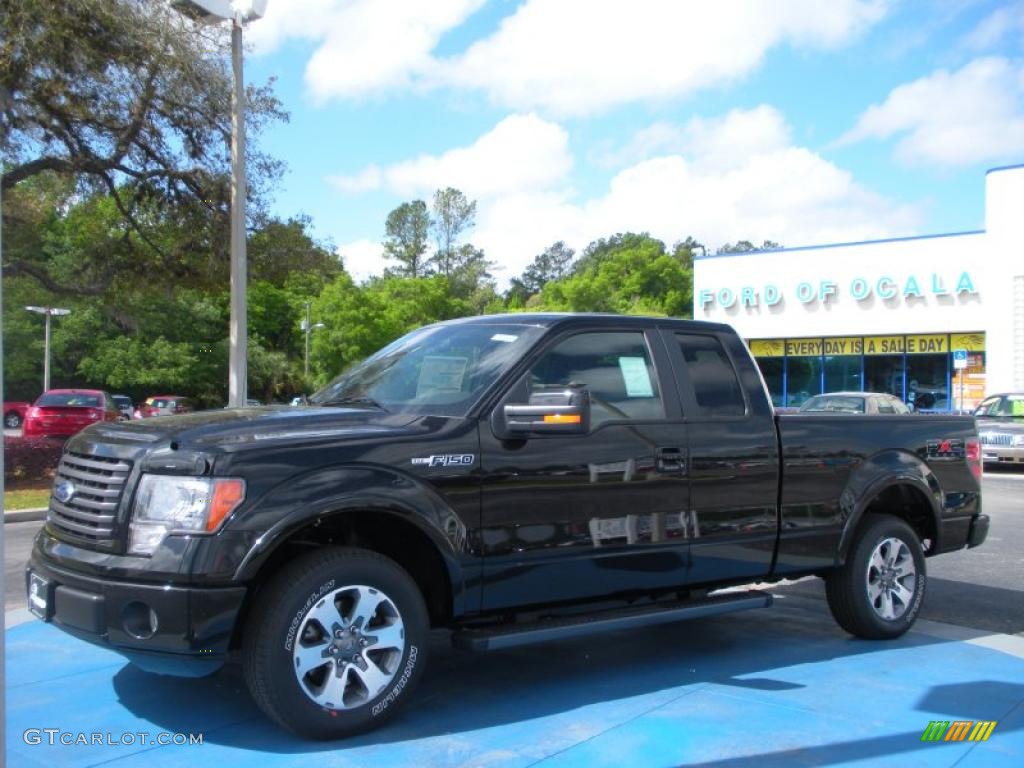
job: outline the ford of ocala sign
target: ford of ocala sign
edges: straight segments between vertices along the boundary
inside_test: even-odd
[[[926,276],[910,275],[899,278],[884,275],[875,279],[856,277],[843,286],[833,280],[803,281],[796,283],[790,290],[793,297],[802,304],[807,305],[816,302],[824,304],[836,299],[843,293],[858,302],[864,302],[875,296],[884,301],[896,300],[901,296],[906,300],[924,298],[927,294],[935,297],[978,293],[969,271],[962,271],[954,281],[941,274],[933,272]],[[705,310],[716,307],[726,309],[736,306],[744,307],[775,306],[786,300],[787,292],[777,284],[766,284],[761,286],[724,287],[715,289],[703,288],[698,291],[698,301],[701,308]]]

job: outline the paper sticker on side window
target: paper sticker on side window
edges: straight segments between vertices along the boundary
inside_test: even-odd
[[[468,358],[451,356],[428,356],[423,359],[417,384],[417,397],[433,392],[460,392],[468,362]]]
[[[623,376],[627,397],[653,397],[654,393],[652,383],[647,369],[646,360],[642,357],[619,357],[619,365]]]

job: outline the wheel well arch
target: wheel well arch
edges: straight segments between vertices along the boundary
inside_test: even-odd
[[[938,544],[939,528],[936,511],[928,494],[915,483],[896,481],[883,486],[872,493],[861,506],[860,514],[849,528],[850,534],[844,537],[841,554],[844,561],[856,536],[856,531],[865,524],[870,516],[884,514],[896,517],[907,523],[919,535],[926,557],[939,552]]]
[[[232,648],[240,647],[241,636],[249,611],[266,583],[285,565],[296,557],[313,550],[334,545],[359,547],[377,552],[393,560],[408,572],[423,596],[432,627],[447,625],[453,616],[453,587],[448,569],[438,548],[424,531],[399,515],[380,510],[344,510],[320,516],[288,534],[263,561],[250,582],[245,599],[237,617],[231,644]]]

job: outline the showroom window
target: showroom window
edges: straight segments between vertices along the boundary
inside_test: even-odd
[[[888,355],[868,356],[864,357],[864,391],[887,393],[904,400],[903,382],[904,376],[904,355]]]
[[[825,356],[824,361],[825,392],[856,391],[862,391],[861,368],[862,359],[860,355],[837,355],[835,356]]]
[[[907,356],[906,394],[905,401],[916,411],[939,410],[948,411],[951,407],[949,396],[949,356],[945,354],[921,354]]]
[[[787,371],[788,393],[786,405],[790,407],[797,407],[811,397],[822,393],[822,360],[820,356],[795,356],[787,358]]]

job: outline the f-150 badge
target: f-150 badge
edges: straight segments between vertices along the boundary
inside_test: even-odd
[[[411,463],[417,466],[440,467],[465,467],[472,466],[475,461],[475,454],[444,454],[442,455],[433,455],[426,457],[416,457],[411,459]]]

